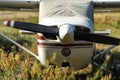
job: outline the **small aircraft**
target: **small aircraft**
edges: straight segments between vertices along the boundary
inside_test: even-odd
[[[85,68],[90,63],[101,54],[105,54],[113,48],[120,44],[120,39],[99,34],[94,32],[94,9],[97,8],[111,7],[112,8],[120,7],[120,1],[118,0],[70,0],[39,0],[41,1],[35,0],[0,0],[0,6],[7,7],[20,8],[22,7],[27,8],[31,8],[35,7],[39,5],[39,23],[37,24],[15,21],[6,21],[5,20],[4,25],[19,29],[26,30],[34,32],[37,32],[38,38],[37,40],[38,44],[37,43],[38,49],[38,56],[28,50],[19,44],[2,34],[0,35],[9,40],[16,45],[20,47],[35,57],[40,61],[43,66],[46,66],[46,62],[55,52],[56,54],[56,61],[60,67],[64,67],[68,66],[73,68],[77,70],[78,69]],[[94,53],[96,49],[94,43],[99,43],[112,45],[100,53],[94,54]],[[11,5],[14,4],[16,5]]]

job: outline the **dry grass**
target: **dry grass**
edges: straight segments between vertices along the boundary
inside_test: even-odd
[[[0,11],[0,15],[3,15],[1,16],[0,16],[0,20],[17,20],[21,21],[25,20],[32,18],[36,18],[34,17],[38,16],[38,12],[31,12],[27,11],[29,12],[21,11]],[[30,20],[28,20],[28,21],[29,21]]]
[[[7,52],[3,49],[6,49],[5,43],[10,44],[3,40],[1,40],[0,60],[0,80],[113,80],[118,79],[115,77],[120,77],[110,73],[106,73],[102,70],[101,69],[91,65],[91,64],[86,68],[81,70],[73,71],[69,71],[69,68],[65,68],[64,70],[54,65],[44,67],[41,66],[40,62],[39,62],[34,58],[25,52],[21,50],[16,51],[17,48],[13,45],[9,44],[11,51]],[[18,30],[4,27],[2,24],[2,21],[5,20],[14,20],[25,21],[30,22],[37,23],[38,19],[37,21],[38,13],[36,12],[32,12],[14,11],[16,12],[11,11],[7,12],[8,11],[3,11],[5,12],[0,12],[0,14],[3,16],[0,16],[0,31],[18,42],[24,46],[28,48],[34,52],[37,53],[36,44],[36,35],[25,35],[19,34]],[[110,35],[120,37],[119,34],[119,32],[120,28],[118,27],[120,20],[120,14],[118,13],[112,14],[114,13],[99,13],[95,14],[95,26],[96,30],[111,29],[113,34]],[[103,62],[104,63],[100,64],[106,67],[111,67],[107,65],[110,60],[110,57],[109,59],[105,58],[107,60],[103,60]],[[55,56],[53,56],[48,62],[48,66],[49,64],[49,63],[53,62],[53,65],[55,61]],[[119,53],[119,47],[110,53],[114,54],[115,52]],[[107,48],[106,47],[106,45],[98,45],[100,49],[105,48]],[[1,42],[4,41],[3,43]],[[101,16],[102,14],[102,18]]]
[[[103,24],[116,25],[119,23],[120,17],[120,13],[98,13],[94,14],[95,18],[95,23],[99,24]]]

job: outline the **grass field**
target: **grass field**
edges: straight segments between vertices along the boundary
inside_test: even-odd
[[[119,75],[120,75],[119,71],[115,71],[117,70],[113,63],[114,62],[118,64],[120,64],[120,47],[116,47],[116,48],[110,51],[109,55],[106,56],[108,57],[100,57],[100,60],[97,61],[103,60],[100,63],[100,65],[102,65],[106,67],[106,68],[111,70],[115,73],[108,73],[104,71],[97,67],[91,65],[91,64],[86,68],[81,70],[73,71],[69,71],[69,67],[64,70],[56,66],[50,66],[42,67],[39,61],[25,52],[14,45],[10,43],[7,40],[3,39],[0,36],[0,76],[0,80],[74,80],[78,79],[85,80],[117,80],[120,78]],[[29,22],[36,23],[38,22],[38,12],[32,12],[14,11],[0,11],[0,32],[3,33],[19,43],[24,46],[31,50],[32,52],[37,53],[36,38],[37,38],[36,34],[29,35],[25,34],[21,34],[20,35],[19,30],[10,28],[3,26],[3,21],[6,20],[13,20]],[[101,30],[110,29],[112,33],[109,35],[114,36],[120,38],[120,17],[120,13],[96,13],[95,16],[95,30]],[[100,50],[107,47],[107,45],[103,45],[97,44],[98,47],[99,45],[99,50]],[[49,65],[49,62],[55,62],[55,56],[53,56],[48,63]],[[114,67],[111,69],[110,65]]]

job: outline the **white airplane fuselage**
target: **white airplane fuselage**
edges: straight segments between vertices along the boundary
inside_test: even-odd
[[[48,63],[46,63],[49,58],[53,56],[54,53],[56,53],[56,61],[58,65],[58,66],[63,67],[69,66],[75,69],[80,69],[85,67],[91,62],[94,50],[94,46],[92,42],[82,41],[78,41],[74,40],[74,42],[72,39],[72,41],[66,38],[62,41],[57,35],[55,39],[52,38],[54,37],[48,36],[44,36],[44,34],[40,33],[38,33],[38,53],[41,63],[41,64],[45,66]],[[57,24],[55,23],[56,21],[57,23],[58,25],[61,20],[62,20],[63,25],[64,23],[68,23],[68,22],[72,24],[72,21],[74,25],[76,24],[78,26],[81,24],[88,24],[88,26],[86,25],[87,27],[86,28],[90,29],[91,32],[93,32],[92,26],[91,28],[89,24],[90,24],[92,23],[87,23],[88,21],[83,19],[82,17],[80,21],[79,19],[77,23],[77,17],[75,22],[75,18],[71,19],[72,18],[65,19],[61,18],[63,19],[58,18],[60,19],[57,18],[57,21],[54,17],[53,21],[53,22],[51,22],[52,20],[47,19],[48,21],[49,22],[45,24],[53,25],[55,24],[51,24],[49,23],[53,23]],[[72,26],[75,28],[77,26]],[[64,29],[63,32],[64,34]],[[55,20],[55,22],[54,22],[54,20]]]
[[[56,61],[58,65],[58,66],[63,67],[69,66],[72,68],[76,69],[80,69],[86,67],[92,60],[92,58],[94,50],[94,45],[92,42],[82,41],[82,40],[80,41],[74,40],[74,34],[72,31],[76,30],[78,27],[78,30],[82,31],[93,32],[93,14],[92,14],[93,12],[88,13],[90,14],[84,14],[90,11],[89,9],[93,10],[92,9],[92,5],[87,2],[83,3],[75,1],[77,2],[72,1],[76,4],[79,6],[75,9],[81,8],[81,10],[83,10],[83,12],[78,11],[79,16],[71,12],[71,15],[69,14],[69,9],[67,9],[68,11],[63,11],[64,14],[61,13],[63,12],[60,12],[59,11],[62,11],[65,8],[64,6],[64,3],[66,7],[70,7],[72,6],[70,5],[66,6],[67,3],[72,4],[74,4],[70,2],[64,1],[62,2],[58,0],[58,2],[56,2],[56,4],[52,4],[52,1],[55,2],[55,1],[51,0],[51,1],[46,3],[46,0],[43,0],[40,5],[39,20],[39,24],[40,24],[57,27],[59,28],[59,36],[55,36],[47,35],[40,33],[38,33],[38,53],[40,60],[41,63],[44,67],[47,63],[47,59],[49,59],[55,52],[56,54]],[[57,13],[53,8],[60,5],[57,4],[62,4],[63,4],[63,9],[60,8],[62,7],[57,7],[58,9],[59,10]],[[45,6],[48,5],[53,7],[51,8]],[[80,7],[85,6],[86,10]],[[80,6],[77,4],[82,4],[84,5]],[[54,10],[53,11],[51,10],[51,13],[49,10],[51,9],[53,9]],[[58,17],[58,15],[59,13],[61,14]],[[64,16],[64,15],[68,15],[69,16]],[[46,10],[48,10],[48,12],[48,14]],[[47,13],[48,15],[46,18]],[[56,12],[54,14],[54,11]],[[74,5],[73,6],[74,8]],[[44,6],[44,9],[43,8]]]

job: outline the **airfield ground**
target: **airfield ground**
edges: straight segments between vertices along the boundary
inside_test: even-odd
[[[106,56],[107,57],[102,56],[96,61],[100,63],[99,64],[107,68],[109,70],[114,72],[112,73],[108,73],[95,66],[92,66],[91,64],[86,68],[81,70],[69,72],[69,68],[66,68],[64,71],[59,68],[56,66],[47,66],[43,68],[37,60],[22,50],[17,48],[17,47],[5,40],[0,37],[0,80],[16,80],[16,79],[20,80],[24,79],[22,80],[74,80],[78,79],[87,80],[119,80],[120,78],[120,46],[116,47],[116,48],[111,50]],[[15,11],[0,11],[0,32],[3,33],[8,36],[22,45],[26,47],[35,53],[37,53],[36,38],[38,37],[34,34],[30,35],[26,34],[20,34],[18,29],[13,29],[3,26],[3,21],[6,20],[11,20],[24,21],[28,22],[37,23],[38,21],[38,12],[33,11],[35,12]],[[120,17],[120,13],[112,12],[113,13],[106,12],[108,13],[95,13],[95,21],[94,19],[95,25],[95,30],[101,30],[110,29],[111,31],[111,32],[110,36],[114,36],[120,38]],[[96,44],[97,48],[99,51],[107,47],[108,47],[108,45]],[[54,55],[49,62],[55,62],[55,60]]]

